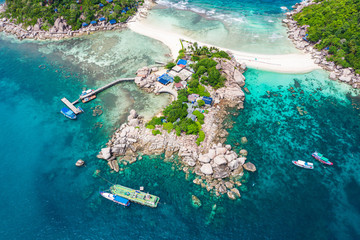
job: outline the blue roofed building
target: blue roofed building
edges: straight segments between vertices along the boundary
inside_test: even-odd
[[[87,27],[89,25],[85,22],[83,23],[82,24],[83,27]]]
[[[97,23],[97,21],[93,20],[95,21],[91,21],[90,24],[92,25],[96,25]]]
[[[98,20],[100,21],[104,21],[107,20],[103,17],[102,17]]]
[[[114,1],[112,0],[107,0],[108,3],[112,3]]]
[[[214,100],[210,97],[203,96],[202,99],[205,103],[205,104],[210,105],[211,105],[213,101]]]
[[[110,20],[109,22],[111,25],[116,24],[116,20],[114,19]]]
[[[173,82],[174,78],[167,74],[165,74],[161,75],[159,78],[158,76],[158,81],[164,85],[166,85],[172,82]]]
[[[100,3],[99,6],[100,8],[104,7],[104,4]]]
[[[179,59],[177,63],[177,65],[182,65],[186,66],[187,62],[187,61],[183,59]]]

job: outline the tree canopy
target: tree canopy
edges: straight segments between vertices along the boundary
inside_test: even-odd
[[[6,11],[1,15],[8,18],[14,18],[18,24],[22,23],[27,26],[36,24],[37,20],[41,18],[45,24],[43,25],[42,29],[47,30],[52,26],[57,18],[62,16],[72,28],[73,30],[80,29],[82,22],[90,23],[90,21],[95,20],[101,17],[105,17],[107,20],[116,19],[119,21],[126,21],[128,17],[135,13],[138,5],[142,4],[143,0],[138,1],[136,0],[115,0],[111,3],[109,3],[105,0],[46,0],[6,0]],[[100,8],[100,3],[104,5]],[[122,12],[123,9],[127,12]]]
[[[301,25],[309,25],[307,38],[309,41],[317,43],[315,48],[322,49],[328,49],[330,57],[327,59],[345,67],[351,67],[355,69],[360,73],[360,0],[317,0],[318,4],[311,5],[306,7],[299,13],[294,16],[294,19]]]

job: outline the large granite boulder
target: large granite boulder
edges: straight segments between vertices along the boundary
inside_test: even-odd
[[[245,84],[245,78],[242,73],[238,70],[237,69],[234,71],[234,75],[233,77],[237,84],[241,87],[243,87]]]
[[[213,172],[213,177],[219,179],[226,178],[230,176],[230,169],[227,167],[215,167],[214,169],[213,167],[214,174]]]
[[[201,162],[205,163],[209,163],[211,159],[210,158],[207,154],[202,154],[200,155],[198,160]]]
[[[228,164],[227,163],[227,161],[223,155],[218,155],[220,156],[216,156],[214,159],[214,163],[219,166],[222,165]]]
[[[216,155],[216,153],[215,149],[210,149],[207,155],[208,155],[210,159],[214,159]]]
[[[108,147],[106,148],[102,148],[101,151],[101,155],[102,155],[104,159],[109,159],[111,156],[110,152],[110,148]]]
[[[250,162],[245,163],[243,166],[245,169],[245,170],[253,172],[257,171],[256,170],[256,168],[254,164]]]
[[[213,170],[211,165],[208,163],[207,163],[203,165],[200,169],[201,172],[207,175],[209,175],[213,174]]]
[[[225,155],[227,151],[228,150],[224,147],[217,147],[216,149],[216,153],[217,157],[219,155]]]
[[[230,170],[234,170],[238,168],[240,165],[239,161],[238,160],[234,160],[228,163],[228,168],[229,166]]]
[[[245,157],[241,157],[236,160],[238,161],[240,165],[243,165],[245,163],[246,159]]]

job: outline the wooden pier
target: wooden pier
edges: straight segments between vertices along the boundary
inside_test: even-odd
[[[100,92],[121,82],[128,81],[133,81],[136,79],[134,78],[120,78],[122,79],[118,79],[106,85],[95,90],[88,94],[81,96],[80,95],[80,100],[84,99]],[[79,100],[78,98],[78,100],[74,102],[76,104]]]
[[[97,89],[90,93],[83,96],[80,96],[80,98],[71,103],[68,99],[64,98],[61,99],[62,102],[67,106],[76,114],[78,114],[82,112],[73,105],[76,105],[81,100],[91,96],[100,92],[121,82],[129,81],[133,81],[136,79],[134,78],[120,78],[122,79],[118,79],[104,86]]]
[[[72,104],[74,103],[71,103],[68,99],[64,98],[62,98],[61,101],[72,111],[76,114],[78,114],[82,112],[82,111],[77,108]]]

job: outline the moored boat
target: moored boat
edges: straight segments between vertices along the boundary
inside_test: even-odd
[[[90,96],[82,99],[82,102],[85,103],[90,101],[96,98],[96,95],[94,94]],[[89,89],[84,91],[83,91],[81,95],[80,94],[80,98],[83,96],[87,95],[88,94],[89,94],[95,90]]]
[[[315,151],[312,155],[315,159],[325,164],[329,165],[333,165],[333,163],[329,161],[329,159],[325,157],[320,153],[316,152]]]
[[[128,206],[130,205],[130,201],[129,200],[113,194],[105,192],[100,192],[101,195],[105,198],[112,201],[124,206]]]
[[[77,117],[75,113],[67,107],[63,107],[60,112],[66,117],[70,119],[75,120]],[[84,112],[84,110],[80,107],[76,108],[82,112]]]
[[[312,169],[314,168],[313,163],[307,162],[300,160],[296,160],[298,161],[292,161],[292,163],[300,167],[308,169]]]
[[[61,113],[66,117],[70,119],[75,120],[77,118],[75,113],[67,107],[63,107],[61,110]]]
[[[157,206],[160,199],[159,197],[146,193],[126,187],[119,185],[114,185],[110,187],[110,189],[111,193],[116,194],[114,195],[120,196],[129,200],[136,203],[155,208]]]

